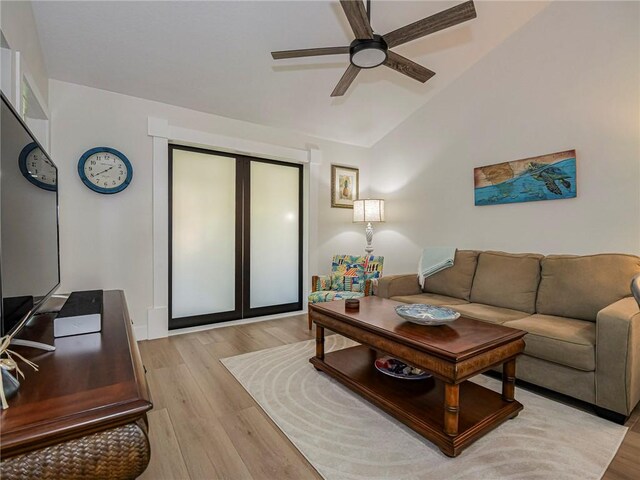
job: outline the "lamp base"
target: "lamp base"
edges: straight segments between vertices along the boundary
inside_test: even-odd
[[[368,222],[365,231],[366,236],[367,244],[365,248],[365,251],[367,255],[371,255],[373,251],[372,243],[373,235],[373,228],[371,222]]]

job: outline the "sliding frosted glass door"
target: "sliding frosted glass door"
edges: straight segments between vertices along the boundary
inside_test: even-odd
[[[302,257],[301,242],[302,166],[178,146],[170,146],[170,222],[171,226],[170,259],[170,329],[179,328],[261,315],[300,310],[302,293],[301,274]]]
[[[301,297],[300,262],[300,206],[301,170],[296,166],[254,161],[250,163],[250,214],[250,240],[248,249],[250,280],[249,284],[250,296],[249,307],[252,313],[259,313],[261,309],[276,305],[296,305]]]
[[[237,199],[236,176],[236,158],[175,148],[171,150],[172,173],[171,178],[172,198],[171,227],[171,306],[172,318],[177,325],[183,326],[184,321],[188,324],[238,318],[241,301],[236,291],[236,255],[240,254],[238,250],[239,239],[236,234]]]

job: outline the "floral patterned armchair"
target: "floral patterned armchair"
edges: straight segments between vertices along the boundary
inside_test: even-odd
[[[371,295],[373,291],[373,283],[382,275],[384,256],[369,256],[335,255],[332,260],[331,275],[317,275],[312,277],[312,291],[308,298],[309,303],[319,303],[329,301],[363,297]],[[309,330],[313,326],[309,317]]]

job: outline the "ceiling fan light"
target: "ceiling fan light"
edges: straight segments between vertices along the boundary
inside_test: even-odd
[[[387,58],[387,47],[386,43],[382,37],[375,34],[373,39],[357,39],[350,45],[350,61],[354,66],[365,69],[377,67],[385,62]]]
[[[377,48],[365,48],[360,50],[353,55],[351,59],[352,63],[356,66],[363,68],[372,68],[382,64],[387,58],[386,52]]]

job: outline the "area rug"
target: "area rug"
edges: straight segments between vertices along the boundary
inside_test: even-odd
[[[326,479],[426,479],[430,480],[479,479],[572,479],[581,480],[601,478],[623,439],[627,428],[521,389],[516,389],[516,397],[525,407],[517,418],[507,421],[452,459],[445,456],[431,443],[323,373],[316,371],[308,360],[314,353],[314,340],[226,358],[221,361],[322,476]],[[333,335],[326,338],[326,352],[356,345],[342,336]],[[473,381],[500,392],[500,381],[479,375]]]

